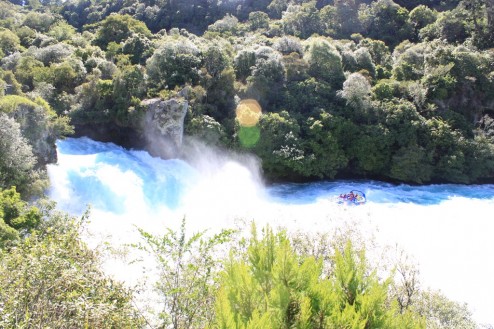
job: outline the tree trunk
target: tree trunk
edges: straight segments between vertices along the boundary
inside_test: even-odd
[[[494,0],[485,0],[486,4],[487,21],[488,31],[492,39],[492,35],[494,32]]]

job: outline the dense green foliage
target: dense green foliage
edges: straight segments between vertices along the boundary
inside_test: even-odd
[[[7,188],[13,185],[22,187],[30,185],[35,179],[35,173],[34,168],[35,160],[32,152],[32,148],[21,134],[19,124],[2,113],[0,113],[0,188]]]
[[[389,280],[380,280],[375,273],[370,270],[363,253],[356,253],[349,241],[343,250],[337,250],[333,256],[334,264],[329,277],[323,277],[323,261],[307,255],[299,255],[294,252],[288,238],[282,233],[275,234],[267,227],[260,239],[254,231],[245,254],[232,255],[226,264],[220,280],[220,289],[216,303],[216,318],[213,328],[375,328],[426,328],[420,317],[408,312],[400,314],[395,301],[391,301],[388,295]]]
[[[159,315],[164,327],[177,328],[202,328],[212,321],[214,297],[214,279],[219,267],[218,259],[220,247],[225,242],[230,240],[233,231],[225,230],[212,237],[206,237],[204,232],[193,234],[189,239],[186,235],[185,224],[183,219],[180,231],[176,232],[170,229],[162,236],[155,236],[144,231],[140,230],[145,242],[140,248],[144,249],[151,253],[158,261],[160,272],[160,278],[155,288],[160,292],[164,307]]]
[[[160,325],[167,328],[329,328],[475,328],[476,324],[466,306],[447,299],[439,291],[421,290],[416,267],[401,253],[402,257],[387,262],[371,263],[366,256],[366,250],[372,250],[370,242],[351,227],[332,232],[323,232],[316,234],[287,232],[283,230],[275,232],[268,225],[259,233],[253,224],[250,238],[240,237],[232,231],[223,231],[215,236],[204,232],[188,235],[183,222],[180,231],[168,231],[159,237],[142,231],[145,243],[139,247],[148,249],[156,259],[161,275],[156,287],[162,296],[163,306]]]
[[[57,116],[45,99],[38,95],[28,96],[23,95],[14,76],[10,73],[3,72],[5,90],[12,90],[16,94],[0,96],[0,189],[8,188],[15,185],[25,196],[41,195],[46,184],[44,165],[56,161],[55,140],[73,132],[67,116]]]
[[[267,178],[300,180],[355,176],[415,183],[446,182],[471,183],[494,179],[494,155],[492,127],[494,88],[494,54],[488,49],[494,45],[494,4],[490,1],[403,1],[381,0],[293,1],[289,0],[224,2],[208,1],[73,1],[10,1],[23,7],[3,2],[0,20],[1,83],[0,109],[19,124],[22,137],[14,143],[30,145],[37,162],[26,161],[19,179],[50,159],[42,159],[54,139],[68,132],[63,116],[69,114],[71,124],[128,127],[144,135],[142,99],[153,97],[185,97],[189,105],[185,132],[226,147],[245,149],[259,155]],[[257,127],[241,127],[235,123],[235,107],[240,99],[255,98],[260,104],[264,113]],[[22,182],[6,181],[4,187],[15,184],[22,190]],[[39,129],[27,131],[26,126],[38,123]],[[29,158],[28,148],[20,157]]]
[[[21,200],[21,195],[16,190],[14,186],[8,190],[0,191],[0,247],[6,247],[18,241],[20,237],[24,236],[30,233],[33,229],[37,228],[41,221],[42,215],[39,209],[33,206],[30,206],[25,202]]]
[[[51,205],[41,205],[41,208],[27,207],[18,197],[13,189],[2,192],[0,200],[2,240],[5,236],[5,223],[12,229],[10,243],[5,244],[3,240],[0,252],[0,328],[44,328],[48,327],[65,328],[134,328],[143,327],[144,321],[132,304],[132,293],[121,284],[106,276],[100,268],[100,255],[89,249],[81,239],[81,223],[67,216],[54,211]],[[23,239],[18,238],[22,233]],[[26,235],[28,229],[30,234]]]

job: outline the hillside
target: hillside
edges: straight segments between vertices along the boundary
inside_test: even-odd
[[[24,128],[21,113],[44,113],[53,128],[43,135],[48,144],[69,132],[68,122],[79,132],[130,146],[144,134],[142,100],[157,97],[164,99],[185,97],[188,105],[184,132],[223,147],[255,153],[261,159],[266,178],[273,180],[306,180],[357,177],[421,184],[435,182],[475,183],[492,181],[494,177],[493,117],[494,113],[494,59],[492,50],[494,30],[494,4],[490,1],[360,1],[353,0],[323,1],[180,1],[83,0],[77,1],[15,1],[1,3],[0,40],[2,94],[0,100],[2,118],[16,119],[25,138],[38,139]],[[258,100],[263,114],[255,125],[243,128],[235,117],[236,106],[244,99]],[[47,158],[26,171],[53,160],[46,157],[47,147],[33,146],[35,156]],[[8,164],[0,164],[7,171],[15,170]],[[4,179],[2,188],[13,184]]]

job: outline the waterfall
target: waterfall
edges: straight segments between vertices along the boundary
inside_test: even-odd
[[[494,293],[494,264],[491,260],[494,249],[494,185],[439,185],[421,186],[395,185],[372,181],[339,181],[304,184],[278,184],[270,186],[263,184],[257,160],[247,155],[232,155],[212,149],[198,143],[188,144],[186,161],[176,159],[168,160],[152,157],[145,151],[127,150],[113,144],[96,142],[86,138],[72,139],[57,141],[59,163],[48,168],[51,185],[50,194],[60,208],[76,215],[82,214],[90,203],[91,209],[88,243],[94,246],[107,242],[115,246],[136,242],[139,238],[137,227],[158,235],[167,228],[177,229],[185,216],[189,232],[195,232],[207,229],[213,231],[222,228],[249,228],[249,221],[255,221],[259,227],[267,223],[274,227],[282,226],[288,229],[318,232],[330,230],[349,222],[357,226],[365,235],[372,236],[382,245],[400,246],[418,261],[422,282],[434,289],[439,289],[453,300],[468,303],[477,321],[494,323],[491,306]],[[142,268],[132,268],[117,262],[108,262],[107,267],[117,278],[133,283],[145,279]],[[352,189],[364,191],[368,201],[364,206],[340,206],[333,198]]]

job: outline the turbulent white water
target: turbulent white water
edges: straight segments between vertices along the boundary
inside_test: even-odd
[[[321,232],[351,220],[366,234],[373,234],[379,243],[402,248],[414,257],[418,264],[423,285],[440,290],[451,299],[468,304],[478,322],[494,324],[494,215],[494,185],[469,186],[455,185],[437,185],[418,187],[403,185],[398,186],[372,181],[342,181],[305,184],[282,184],[266,187],[260,182],[255,161],[246,157],[229,157],[198,146],[186,162],[179,160],[164,160],[153,158],[143,151],[129,151],[114,145],[96,142],[85,138],[58,141],[58,164],[49,167],[51,185],[50,195],[62,209],[80,215],[91,204],[91,244],[101,244],[105,241],[113,245],[135,242],[139,237],[136,226],[152,233],[161,233],[168,227],[177,228],[185,215],[190,231],[231,227],[249,227],[248,222],[254,219],[259,226],[268,223],[294,230]],[[145,271],[114,262],[106,266],[118,277],[133,283],[146,278]],[[353,189],[361,190],[366,194],[368,202],[361,206],[337,205],[333,197]]]

